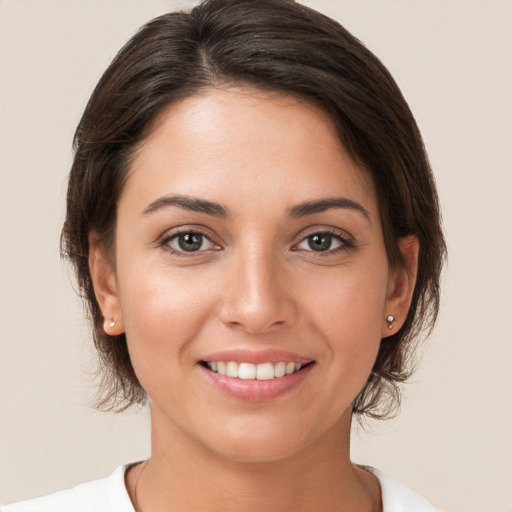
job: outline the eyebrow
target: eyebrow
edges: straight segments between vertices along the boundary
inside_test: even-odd
[[[229,210],[222,204],[194,197],[179,195],[168,195],[155,200],[148,205],[143,211],[143,215],[148,215],[167,206],[178,206],[185,209],[210,215],[221,218],[225,218],[229,217]],[[354,210],[364,215],[367,220],[370,220],[370,216],[367,210],[360,204],[350,199],[342,197],[335,197],[333,198],[326,198],[303,202],[296,205],[288,210],[288,216],[292,218],[300,218],[305,216],[323,212],[333,208],[348,209]]]
[[[359,203],[347,198],[341,197],[335,197],[333,198],[327,198],[304,202],[294,206],[288,211],[288,215],[293,218],[300,218],[309,215],[326,211],[333,208],[349,209],[354,210],[364,215],[364,217],[370,222],[370,216],[368,211]]]
[[[221,204],[198,198],[180,195],[174,195],[170,196],[164,196],[152,202],[144,209],[143,214],[147,215],[160,209],[171,205],[178,206],[185,209],[210,215],[223,218],[228,217],[228,209],[221,205]]]

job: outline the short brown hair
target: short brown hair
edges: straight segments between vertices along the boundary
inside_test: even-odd
[[[135,150],[148,133],[156,116],[171,103],[194,95],[208,87],[226,84],[247,84],[261,89],[278,91],[308,99],[328,112],[337,125],[341,141],[354,160],[370,173],[376,186],[388,259],[392,267],[405,266],[398,245],[399,238],[412,234],[418,236],[420,247],[417,281],[407,319],[400,330],[382,341],[372,373],[353,405],[353,412],[379,418],[387,416],[399,402],[398,383],[405,381],[411,373],[411,355],[420,331],[432,329],[439,307],[439,284],[445,249],[435,184],[417,125],[398,87],[385,67],[368,49],[337,22],[291,0],[207,0],[187,13],[169,13],[150,21],[121,49],[96,86],[76,131],[74,141],[75,156],[69,179],[66,216],[61,239],[62,252],[73,263],[82,295],[89,309],[93,325],[94,340],[100,356],[102,373],[100,408],[121,410],[135,403],[144,403],[146,396],[130,363],[125,334],[110,336],[103,331],[103,318],[95,296],[88,264],[89,245],[88,236],[92,229],[98,233],[105,247],[112,247],[116,221],[116,208]]]

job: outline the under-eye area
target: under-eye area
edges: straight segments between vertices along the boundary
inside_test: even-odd
[[[292,362],[279,362],[275,363],[269,362],[257,364],[244,362],[226,361],[201,361],[200,364],[211,371],[225,376],[245,380],[270,380],[276,378],[281,378],[298,372],[314,363],[314,361],[304,364]]]

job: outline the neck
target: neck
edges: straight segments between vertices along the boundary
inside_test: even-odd
[[[168,423],[154,417],[163,414],[152,406],[152,454],[144,468],[142,464],[127,476],[127,485],[133,500],[135,483],[137,483],[136,512],[165,512],[173,510],[193,511],[198,510],[207,512],[216,510],[258,512],[279,512],[291,510],[298,512],[321,510],[327,512],[345,510],[371,511],[380,510],[380,490],[375,478],[352,465],[349,458],[350,417],[344,418],[320,439],[300,452],[286,458],[264,462],[251,462],[231,460],[213,452]]]

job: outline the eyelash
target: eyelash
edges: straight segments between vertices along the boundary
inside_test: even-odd
[[[335,239],[341,244],[337,247],[322,251],[308,250],[305,252],[310,252],[316,257],[327,257],[337,253],[355,248],[355,243],[348,237],[339,231],[331,229],[315,231],[301,239],[302,240],[291,249],[297,251],[296,247],[300,247],[300,245],[307,242],[307,240],[316,235],[324,236],[326,235]],[[189,235],[197,235],[202,238],[201,247],[206,239],[212,246],[217,246],[204,232],[191,229],[187,229],[175,232],[162,238],[158,245],[164,248],[168,251],[170,255],[178,255],[181,257],[194,257],[211,249],[206,249],[194,251],[187,251],[172,248],[169,244],[174,240],[178,240],[180,236]]]
[[[191,229],[183,229],[185,230],[176,231],[169,235],[164,236],[158,245],[162,247],[169,252],[170,255],[178,255],[181,257],[193,257],[205,252],[207,250],[190,251],[180,250],[172,248],[169,244],[174,240],[178,240],[180,236],[189,235],[199,235],[202,239],[201,244],[202,246],[205,240],[206,240],[214,246],[217,245],[206,234],[200,231],[195,230]]]
[[[340,252],[347,251],[351,249],[355,248],[355,244],[348,236],[341,233],[340,231],[332,229],[323,230],[315,231],[303,238],[296,246],[297,247],[303,243],[307,242],[307,240],[316,235],[324,236],[326,235],[336,240],[341,244],[333,249],[328,249],[324,251],[317,251],[311,250],[306,252],[311,252],[316,257],[326,257],[331,256]]]

